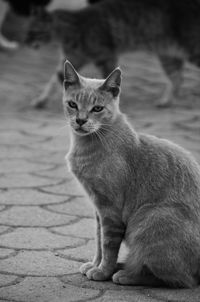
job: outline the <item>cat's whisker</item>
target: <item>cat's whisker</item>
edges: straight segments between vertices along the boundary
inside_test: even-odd
[[[104,144],[103,138],[100,132],[94,132],[94,133],[100,141],[103,146]]]
[[[99,139],[102,145],[104,145],[104,142],[103,137],[101,133],[100,129],[97,129],[99,130],[94,132],[95,136]],[[105,142],[105,144],[106,144],[106,143]]]
[[[98,133],[101,138],[102,144],[106,146],[108,149],[110,145],[110,144],[108,140],[107,141],[103,132],[102,133],[103,128],[102,131],[100,128]]]

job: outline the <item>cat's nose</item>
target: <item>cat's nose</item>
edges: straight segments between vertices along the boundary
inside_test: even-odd
[[[87,122],[87,120],[86,119],[82,119],[78,118],[77,117],[76,122],[79,126],[81,126]]]

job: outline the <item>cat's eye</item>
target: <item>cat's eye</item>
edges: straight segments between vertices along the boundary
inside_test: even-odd
[[[73,108],[74,109],[78,109],[77,104],[75,102],[71,101],[68,102],[69,107]]]
[[[104,106],[94,106],[91,111],[96,112],[101,112],[104,108]]]

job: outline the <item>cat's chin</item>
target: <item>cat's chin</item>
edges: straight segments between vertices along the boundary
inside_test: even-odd
[[[80,129],[73,129],[74,133],[80,136],[86,136],[92,133],[89,132],[84,130],[79,128]]]

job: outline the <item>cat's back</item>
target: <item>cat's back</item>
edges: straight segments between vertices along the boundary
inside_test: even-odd
[[[200,192],[200,166],[194,157],[190,152],[178,145],[169,140],[156,137],[156,136],[144,134],[140,134],[139,139],[140,137],[140,152],[145,161],[154,162],[155,160],[164,172],[165,168],[168,172],[168,174],[174,177],[175,174],[179,175],[180,179],[177,181],[188,181],[189,184],[191,178],[195,184],[199,185],[199,194]],[[156,174],[159,171],[155,171]]]

